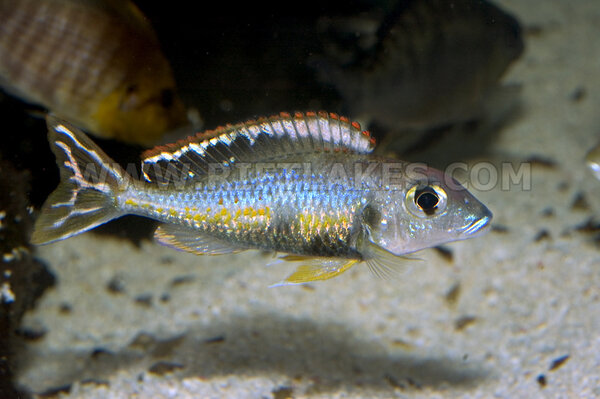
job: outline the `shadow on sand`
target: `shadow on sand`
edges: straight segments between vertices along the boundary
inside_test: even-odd
[[[67,390],[74,381],[106,384],[111,376],[121,369],[132,369],[137,376],[149,371],[155,374],[169,374],[170,378],[192,378],[196,376],[205,379],[229,375],[259,376],[264,375],[285,376],[309,384],[312,392],[369,390],[373,391],[414,390],[430,387],[442,390],[459,386],[467,390],[489,377],[490,373],[483,365],[468,361],[444,357],[419,357],[406,352],[389,353],[380,343],[357,339],[350,330],[342,325],[331,323],[318,324],[311,320],[290,318],[279,314],[260,313],[252,316],[239,315],[226,322],[204,328],[193,328],[185,334],[165,339],[157,339],[145,333],[140,334],[125,348],[118,352],[112,352],[97,348],[91,352],[61,352],[37,354],[31,349],[21,357],[21,382],[36,392],[49,392],[59,389]],[[36,373],[44,373],[33,376],[27,369],[37,361]],[[38,365],[43,361],[44,367]]]

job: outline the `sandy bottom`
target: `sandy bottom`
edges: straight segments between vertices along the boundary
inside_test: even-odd
[[[304,286],[268,288],[291,271],[290,265],[265,266],[273,255],[256,252],[217,257],[195,257],[144,240],[139,248],[124,240],[89,233],[39,249],[39,256],[53,268],[59,282],[26,317],[23,325],[30,330],[47,332],[41,339],[27,343],[20,358],[19,383],[36,393],[54,391],[61,398],[187,398],[360,398],[465,398],[600,397],[600,200],[600,183],[584,168],[583,156],[600,138],[600,4],[593,1],[556,0],[551,3],[507,0],[499,2],[517,15],[527,29],[527,50],[505,79],[523,85],[521,114],[483,144],[485,155],[467,160],[473,165],[480,160],[495,164],[531,161],[530,188],[517,184],[504,191],[501,185],[474,193],[493,210],[495,228],[485,236],[446,246],[453,252],[452,260],[433,249],[419,255],[424,261],[409,262],[400,278],[389,280],[376,279],[365,267],[357,267],[333,280]],[[438,150],[456,145],[457,138],[450,137]],[[585,225],[595,214],[597,222]]]

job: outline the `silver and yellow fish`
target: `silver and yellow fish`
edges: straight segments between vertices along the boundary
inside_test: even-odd
[[[110,159],[87,137],[74,127],[53,117],[48,118],[49,138],[61,172],[61,183],[46,201],[36,222],[32,238],[33,243],[42,244],[64,239],[126,214],[140,215],[162,221],[154,236],[160,243],[197,254],[220,254],[236,252],[254,248],[288,253],[286,260],[302,260],[300,267],[283,282],[289,284],[328,279],[339,274],[357,262],[365,262],[376,274],[385,274],[398,263],[402,255],[451,241],[468,238],[488,226],[492,217],[490,211],[452,178],[424,165],[368,156],[374,147],[374,139],[356,123],[334,114],[309,112],[279,115],[224,127],[146,152],[142,164],[143,180],[134,179]]]
[[[147,145],[155,144],[165,132],[187,123],[184,106],[177,94],[171,67],[162,52],[154,30],[140,10],[129,0],[0,0],[0,85],[9,92],[27,101],[44,106],[55,114],[72,121],[88,131],[100,137]]]

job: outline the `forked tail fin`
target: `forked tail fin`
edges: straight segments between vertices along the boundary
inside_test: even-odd
[[[121,216],[121,212],[117,206],[117,194],[125,187],[127,176],[124,171],[105,154],[96,144],[77,128],[53,116],[47,116],[47,123],[49,131],[48,137],[60,171],[60,184],[45,202],[35,223],[31,240],[33,244],[44,244],[64,239],[93,228],[114,218]]]

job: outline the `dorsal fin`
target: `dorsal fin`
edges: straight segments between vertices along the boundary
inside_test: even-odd
[[[336,114],[322,111],[290,114],[284,112],[277,115],[237,124],[224,126],[211,131],[207,131],[169,145],[160,146],[143,153],[142,172],[147,181],[165,184],[176,180],[180,182],[206,175],[212,163],[227,166],[240,162],[267,161],[295,155],[310,154],[321,152],[343,152],[363,154],[370,153],[374,147],[374,140],[367,131],[361,131],[360,125]]]

